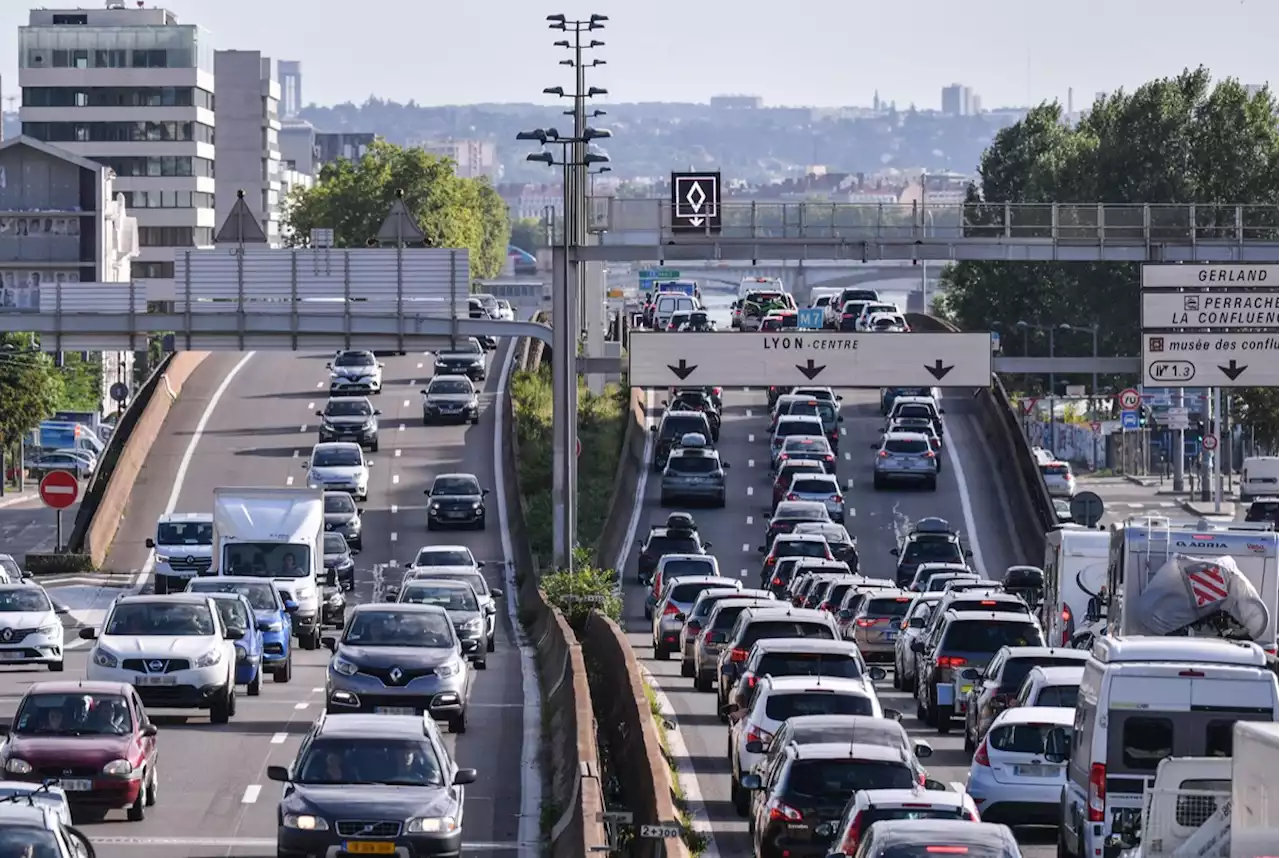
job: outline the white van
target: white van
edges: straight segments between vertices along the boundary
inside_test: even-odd
[[[1084,670],[1072,730],[1055,729],[1046,740],[1045,758],[1051,762],[1067,761],[1067,781],[1062,795],[1058,854],[1086,858],[1116,855],[1122,842],[1132,842],[1141,823],[1144,790],[1164,758],[1231,756],[1234,725],[1238,721],[1275,721],[1280,707],[1280,692],[1262,649],[1255,644],[1208,638],[1172,637],[1102,637],[1097,639]]]
[[[1098,597],[1107,584],[1107,574],[1111,538],[1109,533],[1075,524],[1065,524],[1045,534],[1044,597],[1038,611],[1047,644],[1051,646],[1077,646],[1081,640],[1089,640],[1096,624],[1105,617],[1104,606]]]
[[[1280,494],[1280,457],[1271,456],[1245,458],[1241,470],[1240,499],[1243,504],[1255,497],[1273,497]]]
[[[666,330],[673,314],[677,312],[692,312],[697,309],[697,304],[694,298],[683,294],[661,294],[657,299],[654,316],[655,320],[655,330]]]

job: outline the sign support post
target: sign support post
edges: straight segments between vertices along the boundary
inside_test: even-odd
[[[58,508],[55,512],[55,553],[60,554],[63,550],[63,539],[62,510]]]
[[[1184,490],[1184,468],[1186,455],[1185,446],[1185,423],[1179,422],[1173,432],[1173,442],[1170,456],[1173,460],[1173,492],[1180,492]],[[1175,406],[1180,412],[1185,411],[1185,393],[1183,388],[1179,387],[1175,393]]]

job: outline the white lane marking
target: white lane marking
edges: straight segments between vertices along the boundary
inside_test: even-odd
[[[295,710],[303,710],[308,709],[309,703],[304,701],[294,705]]]
[[[416,367],[418,369],[422,369],[424,365],[423,363],[419,362]]]
[[[403,407],[409,407],[411,402],[408,398],[403,401]]]
[[[216,407],[238,373],[256,353],[251,351],[245,354],[227,374],[214,392],[194,429],[174,477],[173,486],[163,514],[167,516],[174,512],[198,443],[201,438]],[[155,550],[148,550],[147,557],[132,583],[132,590],[141,590],[153,570],[155,561]],[[66,650],[89,642],[78,639],[65,647]]]
[[[748,467],[754,468],[755,466],[755,460],[753,459],[749,459],[748,462]]]
[[[749,525],[753,524],[753,516],[747,516],[746,519],[746,524]]]
[[[312,692],[315,693],[322,693],[326,690],[325,689],[324,687],[313,687]]]
[[[751,497],[754,493],[754,489],[751,485],[746,488],[746,494]]]
[[[303,423],[300,427],[300,431],[301,433],[305,433],[307,429],[307,424]]]
[[[405,424],[402,423],[397,426],[397,431],[401,431],[401,432],[405,430]]]
[[[751,409],[745,409],[745,416],[746,418],[750,418],[752,417],[752,413]]]
[[[851,454],[848,452],[844,452],[844,457],[846,461],[851,461]]]
[[[397,532],[390,532],[390,542],[394,542],[398,541],[398,536]]]
[[[985,577],[991,577],[984,560],[969,494],[969,489],[960,455],[950,457],[952,462],[960,497],[960,501],[974,561],[979,573]]]
[[[748,440],[751,444],[755,442],[755,435],[751,433],[750,432],[748,436]]]
[[[841,436],[847,436],[847,428],[843,427],[842,426],[840,432]]]
[[[260,784],[251,784],[246,787],[241,800],[243,804],[253,804],[258,798],[262,788]]]
[[[271,744],[283,744],[287,741],[288,735],[287,733],[277,733],[272,736]]]
[[[300,454],[299,450],[295,449],[292,453],[292,457],[294,458],[298,458]]]
[[[747,554],[750,550],[750,544],[744,543],[743,546],[743,552]]]
[[[846,481],[846,490],[852,490],[854,487],[854,482],[852,478],[848,478]]]
[[[523,697],[521,755],[521,802],[518,829],[518,836],[522,844],[518,853],[524,858],[533,858],[542,851],[541,839],[542,778],[540,765],[542,730],[541,696],[533,647],[526,635],[518,616],[514,560],[515,556],[511,541],[505,487],[505,461],[503,455],[509,440],[503,433],[503,402],[514,362],[515,338],[509,341],[489,414],[494,424],[492,450],[500,537],[504,563],[504,579],[507,613],[519,649]],[[629,535],[623,546],[630,546],[635,538]],[[651,441],[652,433],[646,433],[646,451]],[[641,468],[642,482],[648,469]]]
[[[394,452],[394,457],[400,457],[402,454],[402,450],[400,449],[395,449]]]
[[[309,402],[306,408],[310,411],[314,410],[315,406],[315,402]]]
[[[323,388],[325,386],[325,382],[322,381],[317,383],[316,387],[319,389]]]
[[[390,510],[391,514],[396,514],[398,511],[398,505],[391,505]]]
[[[412,379],[408,382],[408,385],[412,387],[416,385],[416,380]]]
[[[392,477],[392,484],[394,485],[399,483],[399,475],[395,473]]]
[[[748,576],[748,570],[743,568],[740,572],[741,577],[745,577],[744,578]]]
[[[294,482],[295,477],[291,475],[286,478],[286,486],[292,486]]]

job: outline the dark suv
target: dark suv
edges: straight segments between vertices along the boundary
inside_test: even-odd
[[[650,428],[657,435],[654,448],[653,471],[660,472],[665,469],[671,450],[679,443],[681,438],[688,434],[698,434],[709,440],[714,438],[710,422],[706,414],[698,411],[677,411],[667,410],[658,425]]]
[[[757,641],[766,638],[812,638],[835,641],[840,639],[839,632],[831,613],[793,608],[769,606],[742,610],[719,656],[719,680],[717,692],[717,703],[722,712],[730,692],[740,677],[752,647]],[[728,715],[722,714],[723,721]]]
[[[683,522],[672,522],[669,517],[668,526],[660,525],[653,525],[644,541],[636,540],[639,551],[637,577],[638,583],[645,584],[651,582],[659,560],[664,556],[670,554],[681,554],[704,555],[711,544],[702,542],[697,529]]]
[[[916,638],[910,645],[917,660],[917,717],[943,734],[949,732],[958,697],[972,690],[972,681],[967,681],[957,689],[957,672],[970,668],[984,669],[996,653],[1003,647],[1040,647],[1045,645],[1039,626],[1029,615],[988,611],[954,611],[948,610],[927,641]]]
[[[791,744],[762,771],[741,776],[741,787],[753,792],[751,827],[756,855],[765,858],[819,858],[826,855],[830,844],[832,823],[838,822],[850,795],[859,790],[886,789],[911,789],[918,781],[910,756],[900,749],[879,745],[834,743]],[[825,837],[815,832],[820,825],[829,832]]]

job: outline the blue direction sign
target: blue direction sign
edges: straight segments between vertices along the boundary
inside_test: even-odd
[[[1123,430],[1135,430],[1140,428],[1140,415],[1138,411],[1121,411],[1121,425]]]
[[[824,320],[824,310],[821,308],[803,308],[798,311],[798,328],[809,330],[819,330],[823,328]]]
[[[643,291],[649,291],[655,282],[680,279],[681,273],[679,270],[661,268],[657,269],[641,269],[638,274],[640,289]]]
[[[999,332],[993,331],[991,333],[991,347],[993,353],[999,353],[1001,350],[1001,338]]]

